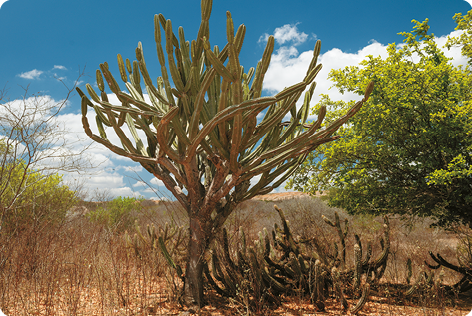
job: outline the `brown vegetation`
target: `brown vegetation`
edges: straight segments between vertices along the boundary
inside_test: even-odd
[[[174,270],[169,267],[162,255],[158,252],[142,253],[139,257],[124,242],[123,233],[90,222],[86,217],[74,216],[59,224],[50,225],[46,223],[29,228],[14,236],[1,236],[0,247],[0,308],[7,315],[178,315],[186,311],[179,303],[181,283]],[[380,288],[372,293],[360,315],[465,315],[472,307],[471,295],[447,295],[441,286],[419,291],[411,297],[405,297],[407,271],[405,265],[408,258],[412,259],[413,279],[417,277],[424,266],[424,260],[428,260],[428,250],[439,254],[457,264],[456,256],[457,240],[456,236],[443,230],[430,228],[427,220],[414,219],[408,222],[395,218],[391,220],[391,256]],[[304,236],[316,234],[327,244],[332,244],[337,235],[321,220],[321,214],[332,217],[335,210],[326,206],[320,199],[303,196],[296,199],[279,199],[276,204],[284,210],[294,232]],[[257,232],[264,227],[271,228],[278,218],[270,198],[262,200],[253,199],[243,203],[226,222],[230,243],[237,243],[236,235],[240,226],[244,227],[248,236],[248,243],[257,238]],[[326,312],[318,313],[308,299],[303,297],[282,297],[282,305],[273,311],[263,305],[258,313],[264,315],[344,315],[338,303],[333,299],[327,300]],[[141,228],[151,223],[161,228],[168,221],[184,226],[187,221],[183,211],[176,202],[148,203],[137,216]],[[200,311],[200,315],[248,315],[248,307],[232,300],[224,299],[212,291],[208,291],[206,306]],[[380,220],[375,218],[353,218],[337,210],[343,218],[348,217],[352,228],[364,240],[375,240],[381,232]],[[452,284],[458,281],[458,274],[446,269],[441,272],[444,284]],[[349,240],[346,246],[348,254],[353,248],[354,240]]]

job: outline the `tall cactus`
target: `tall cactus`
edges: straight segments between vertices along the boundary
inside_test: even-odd
[[[113,152],[139,162],[145,169],[163,182],[189,214],[188,260],[185,273],[184,300],[186,304],[198,307],[203,303],[202,275],[204,258],[209,244],[237,204],[258,194],[267,193],[284,182],[313,150],[322,144],[336,139],[333,133],[361,108],[373,89],[372,82],[366,89],[365,97],[342,117],[320,129],[327,110],[321,107],[316,123],[307,123],[310,102],[315,86],[314,79],[322,67],[317,62],[320,51],[320,41],[316,42],[312,60],[303,81],[287,88],[272,97],[262,97],[262,83],[268,69],[274,45],[274,37],[270,36],[260,62],[246,73],[238,61],[246,29],[242,24],[235,33],[231,14],[227,12],[227,43],[221,51],[216,45],[211,49],[209,34],[209,21],[213,0],[201,0],[202,19],[196,41],[186,41],[183,29],[179,28],[176,36],[171,22],[161,14],[154,16],[155,39],[161,74],[154,83],[147,69],[141,42],[136,49],[136,60],[131,61],[118,55],[120,77],[129,92],[124,92],[111,73],[106,62],[96,71],[98,94],[89,83],[86,88],[90,98],[78,89],[82,99],[82,124],[87,135]],[[87,114],[89,108],[93,108],[99,136],[91,131]],[[108,99],[104,81],[119,100],[119,104],[112,104]],[[106,134],[112,129],[122,143],[113,144]],[[308,87],[301,107],[297,110],[296,103]],[[249,180],[260,175],[259,181],[251,184]],[[265,110],[264,118],[259,121],[257,116]],[[290,120],[283,122],[285,115],[291,115]],[[146,100],[145,90],[150,101]]]

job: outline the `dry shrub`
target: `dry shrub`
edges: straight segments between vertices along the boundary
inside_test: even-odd
[[[14,238],[5,234],[0,235],[1,252],[0,257],[0,309],[8,315],[29,315],[39,313],[49,315],[62,315],[95,314],[108,315],[120,313],[125,315],[134,314],[161,303],[170,301],[166,287],[161,285],[158,276],[164,274],[167,268],[164,261],[156,261],[154,257],[137,258],[129,253],[121,233],[114,232],[105,226],[92,223],[85,217],[77,216],[70,220],[66,220],[57,225],[47,225],[23,230]]]

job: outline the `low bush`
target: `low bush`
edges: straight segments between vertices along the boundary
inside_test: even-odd
[[[125,197],[119,196],[111,201],[89,212],[86,216],[93,222],[104,225],[113,230],[114,231],[123,231],[131,228],[135,222],[137,213],[141,208],[141,203],[145,198]]]
[[[3,233],[9,234],[20,231],[27,227],[45,224],[56,224],[62,222],[66,215],[67,210],[77,203],[76,193],[63,183],[62,175],[58,173],[47,175],[27,167],[20,161],[14,166],[7,165],[0,168],[0,216],[1,214],[0,223]]]

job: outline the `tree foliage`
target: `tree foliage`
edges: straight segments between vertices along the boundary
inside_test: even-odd
[[[472,81],[469,68],[454,67],[435,42],[433,34],[428,34],[428,21],[420,22],[413,20],[415,24],[413,31],[399,34],[405,36],[403,45],[390,44],[387,48],[388,54],[386,58],[369,56],[357,66],[331,71],[330,78],[342,94],[346,91],[362,94],[368,82],[375,81],[375,87],[369,101],[351,121],[349,125],[341,127],[336,134],[341,137],[338,141],[325,144],[319,151],[314,152],[289,182],[289,187],[309,192],[328,190],[329,202],[334,206],[342,207],[351,213],[390,213],[432,216],[441,224],[457,221],[472,222],[472,185],[471,170],[472,128],[470,115],[472,108],[471,97]],[[337,111],[342,111],[350,106],[352,102],[332,102],[326,94],[315,108],[315,112],[321,106],[329,106]]]
[[[0,178],[0,186],[5,189],[0,196],[0,205],[9,205],[14,199],[14,206],[4,213],[1,221],[2,229],[11,232],[21,230],[25,225],[29,225],[35,222],[43,222],[56,223],[64,219],[66,213],[76,202],[76,193],[63,183],[61,175],[57,173],[51,174],[46,176],[40,172],[27,167],[26,163],[22,161],[17,161],[14,165],[8,164],[0,167],[0,175],[5,175],[8,171],[8,183],[5,177]]]

